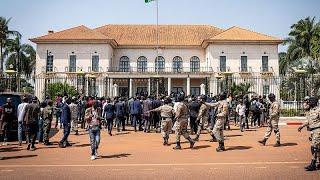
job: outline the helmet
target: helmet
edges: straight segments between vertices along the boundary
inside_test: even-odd
[[[271,92],[268,96],[269,100],[271,101],[276,99],[276,96],[272,93]]]
[[[227,94],[225,92],[221,92],[219,95],[219,99],[221,100],[225,100],[227,98]]]
[[[309,104],[311,108],[313,108],[317,106],[318,104],[318,98],[313,96],[309,98]]]

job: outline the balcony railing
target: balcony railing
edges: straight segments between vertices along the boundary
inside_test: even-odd
[[[100,72],[104,72],[103,68],[101,67],[93,66],[95,67],[88,67],[88,72],[94,72],[99,73]]]
[[[58,72],[57,67],[53,66],[53,67],[42,66],[41,68],[41,72],[44,73],[53,73]]]
[[[65,72],[70,73],[75,73],[82,70],[84,69],[82,67],[78,67],[66,66],[65,68]]]
[[[177,68],[167,67],[162,68],[148,67],[130,67],[126,68],[118,67],[110,67],[106,69],[108,70],[106,71],[110,72],[129,73],[158,73],[162,74],[169,73],[190,73],[194,74],[201,73],[208,73],[213,72],[213,69],[210,67],[188,68],[190,67]]]

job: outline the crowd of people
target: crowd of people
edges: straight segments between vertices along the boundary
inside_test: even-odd
[[[223,131],[230,130],[231,124],[239,128],[242,133],[245,129],[262,127],[266,125],[268,127],[264,137],[259,143],[265,145],[272,132],[276,133],[276,140],[275,147],[280,146],[280,133],[278,125],[280,114],[280,106],[274,94],[268,94],[268,100],[266,96],[248,95],[234,97],[230,94],[223,93],[212,97],[203,95],[199,96],[185,96],[183,92],[169,96],[138,96],[130,98],[121,97],[109,98],[102,98],[78,96],[79,97],[58,96],[53,99],[47,96],[41,104],[35,96],[30,103],[26,96],[19,105],[16,111],[12,105],[12,100],[8,98],[1,117],[1,126],[3,141],[3,146],[7,144],[7,129],[5,124],[16,118],[18,119],[18,137],[19,145],[22,145],[23,130],[25,130],[27,149],[32,151],[36,149],[35,144],[36,140],[45,145],[53,145],[49,140],[49,135],[52,125],[63,130],[63,135],[58,147],[65,148],[72,145],[68,142],[68,137],[72,131],[75,135],[79,135],[79,128],[87,130],[90,137],[91,151],[91,160],[98,158],[98,150],[100,142],[100,131],[105,129],[111,137],[115,127],[117,132],[124,131],[131,125],[135,132],[142,131],[146,133],[154,132],[161,132],[163,140],[163,145],[169,145],[169,135],[175,130],[175,149],[181,149],[180,138],[181,135],[190,142],[190,148],[193,148],[196,142],[200,139],[201,130],[206,130],[212,137],[211,142],[218,142],[217,152],[225,151]],[[315,164],[319,150],[319,139],[312,145],[313,163]],[[194,139],[189,135],[195,135]],[[316,118],[319,119],[320,112]],[[314,166],[307,168],[312,169]],[[302,127],[310,125],[306,124]],[[319,138],[319,133],[318,136],[312,135]]]

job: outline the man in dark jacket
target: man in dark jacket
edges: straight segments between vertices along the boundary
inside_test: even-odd
[[[106,121],[106,128],[110,136],[112,136],[112,132],[113,120],[115,116],[115,107],[112,103],[110,98],[107,98],[107,100],[103,107],[103,117]]]
[[[150,95],[147,99],[143,100],[143,118],[145,122],[144,127],[145,127],[144,132],[148,132],[148,133],[150,132],[151,120],[152,119],[150,115],[152,114],[148,111],[152,110],[152,103]]]
[[[153,112],[153,124],[156,130],[158,130],[158,127],[160,126],[159,122],[160,124],[161,115],[160,117],[160,112]],[[157,97],[152,103],[153,109],[160,107],[162,104],[162,103],[159,97]]]
[[[119,100],[115,105],[115,113],[116,119],[117,131],[120,132],[120,127],[122,124],[122,131],[125,131],[125,105],[122,98],[119,98]]]
[[[138,122],[139,124],[139,131],[142,131],[141,117],[142,107],[139,99],[137,98],[135,98],[133,102],[130,105],[130,113],[132,116],[133,120],[133,124],[135,132],[137,131],[136,128]]]
[[[63,125],[64,131],[64,135],[59,144],[59,147],[64,148],[68,146],[71,146],[67,140],[68,137],[70,133],[71,127],[71,113],[69,105],[71,102],[72,101],[68,98],[67,98],[65,103],[63,104],[62,109],[61,121]]]
[[[197,127],[198,125],[196,123],[196,119],[197,119],[200,107],[200,104],[196,101],[196,97],[192,97],[192,101],[189,104],[189,110],[190,122],[191,132],[192,134],[197,132]]]
[[[14,119],[17,119],[15,109],[12,104],[12,100],[11,98],[7,98],[6,102],[8,102],[1,108],[3,108],[3,112],[0,118],[0,133],[2,134],[3,138],[3,145],[7,145],[7,138],[8,124],[13,122]]]
[[[27,105],[25,111],[26,111],[25,114],[24,119],[26,126],[26,131],[28,144],[27,149],[28,150],[34,151],[35,150],[35,146],[34,146],[38,129],[38,124],[40,113],[40,107],[38,103],[38,100],[35,96],[32,100],[32,103]]]

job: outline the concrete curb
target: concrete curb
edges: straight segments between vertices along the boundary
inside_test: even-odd
[[[304,122],[291,121],[289,122],[281,122],[277,125],[296,125],[296,126],[304,124],[302,123]]]

